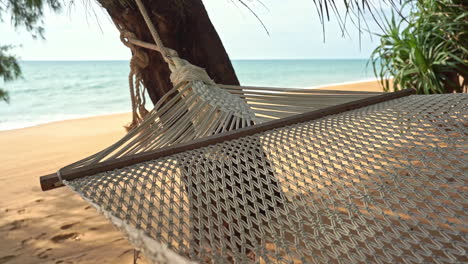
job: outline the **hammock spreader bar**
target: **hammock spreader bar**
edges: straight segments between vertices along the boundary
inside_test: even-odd
[[[62,180],[71,180],[81,178],[103,172],[118,169],[138,163],[151,160],[170,155],[207,146],[274,129],[316,119],[375,104],[407,96],[415,93],[415,89],[406,89],[401,91],[384,94],[317,110],[263,123],[240,129],[203,138],[186,143],[172,146],[156,150],[124,157],[112,160],[108,160],[100,163],[74,169],[65,170],[60,170],[56,173],[51,174],[40,177],[40,184],[43,191],[51,190],[63,186]]]

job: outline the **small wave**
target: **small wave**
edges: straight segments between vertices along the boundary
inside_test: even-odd
[[[103,114],[96,114],[74,115],[64,115],[60,117],[49,118],[49,119],[45,118],[41,120],[27,120],[15,121],[11,120],[0,122],[0,131],[5,131],[26,128],[31,127],[58,122],[70,120],[75,120],[84,118],[104,116],[118,114],[123,114],[128,112],[126,111],[122,112],[111,112]]]

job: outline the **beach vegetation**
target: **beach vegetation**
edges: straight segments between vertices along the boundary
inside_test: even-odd
[[[6,45],[0,47],[0,76],[3,80],[5,82],[17,79],[21,76],[21,69],[15,56],[8,53],[12,46]],[[9,95],[5,90],[0,88],[0,99],[8,103],[9,101]]]
[[[393,11],[390,18],[385,17],[384,30],[383,34],[378,34],[380,38],[380,45],[372,52],[371,59],[375,74],[380,79],[385,91],[396,91],[401,89],[412,88],[416,89],[419,94],[462,92],[466,89],[468,77],[468,3],[463,0],[423,0],[411,1],[407,0],[402,7],[403,12],[397,15]],[[399,15],[406,12],[406,16]]]

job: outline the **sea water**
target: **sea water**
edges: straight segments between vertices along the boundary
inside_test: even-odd
[[[21,64],[23,75],[21,79],[7,83],[0,83],[0,87],[6,89],[10,95],[10,104],[0,101],[0,130],[7,130],[31,126],[56,121],[82,117],[127,112],[131,111],[128,83],[129,66],[127,61],[22,61]],[[353,60],[236,60],[232,62],[242,85],[302,88],[369,80],[374,79],[372,67],[367,65],[367,60],[363,59]]]

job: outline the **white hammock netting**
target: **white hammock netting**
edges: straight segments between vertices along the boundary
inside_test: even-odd
[[[124,157],[160,149],[166,147],[188,142],[209,136],[246,127],[257,124],[298,114],[374,96],[383,93],[375,92],[343,91],[331,90],[274,88],[227,86],[222,86],[207,84],[200,81],[190,81],[176,86],[162,98],[140,124],[116,143],[96,154],[67,166],[61,170],[70,170]]]
[[[468,175],[467,170],[468,94],[448,95],[413,95],[322,118],[251,135],[209,146],[139,163],[123,168],[64,182],[102,212],[128,236],[129,240],[153,262],[164,263],[183,263],[191,261],[205,263],[466,263],[468,246],[468,201],[467,197]]]

